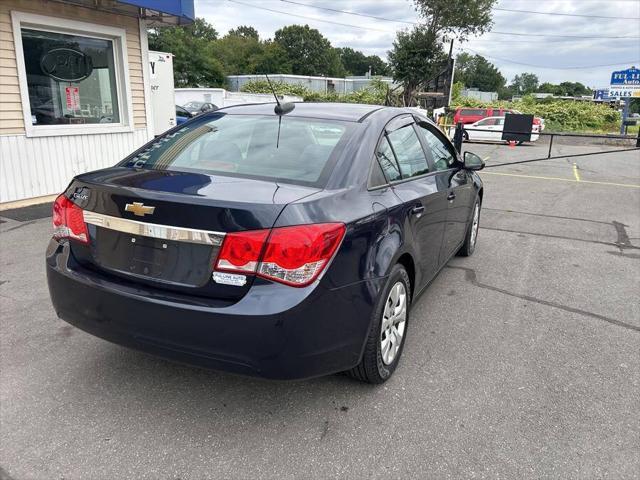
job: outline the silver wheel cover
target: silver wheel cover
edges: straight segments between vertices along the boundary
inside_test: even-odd
[[[382,360],[385,365],[390,365],[396,357],[401,346],[406,327],[407,309],[407,293],[404,283],[398,281],[393,286],[390,291],[383,310],[383,314],[380,337],[380,343]]]

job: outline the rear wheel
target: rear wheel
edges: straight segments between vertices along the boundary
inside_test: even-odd
[[[473,209],[472,217],[467,229],[467,232],[464,243],[457,254],[463,256],[471,256],[475,249],[479,226],[480,210],[481,205],[478,196],[476,198]]]
[[[463,131],[463,140],[467,142],[469,141],[469,135],[467,131],[465,131],[467,130]]]
[[[407,331],[411,293],[408,274],[402,265],[395,265],[392,270],[378,300],[373,312],[372,323],[361,362],[346,373],[352,377],[365,382],[375,384],[383,383],[390,378],[397,366],[403,349]]]

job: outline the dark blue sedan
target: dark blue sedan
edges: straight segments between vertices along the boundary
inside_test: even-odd
[[[115,167],[78,175],[54,204],[54,235],[46,254],[48,285],[55,310],[62,319],[96,336],[123,345],[209,368],[277,379],[299,379],[345,371],[364,382],[381,383],[390,377],[398,364],[409,330],[411,305],[453,255],[472,255],[476,242],[484,187],[476,171],[485,166],[480,158],[469,152],[462,158],[434,123],[410,110],[367,105],[299,103],[280,106],[269,104],[236,106],[201,115],[151,141]]]

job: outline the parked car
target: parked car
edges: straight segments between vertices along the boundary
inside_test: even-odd
[[[238,373],[280,379],[304,378],[344,371],[365,382],[380,383],[388,379],[397,367],[409,331],[411,305],[453,255],[471,256],[476,245],[484,186],[476,171],[485,167],[481,159],[468,151],[462,158],[432,121],[407,109],[351,104],[285,104],[275,112],[273,104],[242,105],[205,113],[147,144],[113,167],[76,176],[55,202],[53,212],[54,233],[45,257],[50,295],[57,315],[71,324],[110,341],[178,360]]]
[[[218,110],[218,108],[215,104],[208,102],[195,101],[191,101],[182,106],[182,107],[194,116],[205,112]]]
[[[482,119],[472,124],[466,125],[464,127],[463,137],[465,141],[480,141],[501,142],[505,142],[502,138],[504,128],[505,116],[495,116]],[[531,142],[537,141],[539,137],[539,126],[534,124],[532,127]],[[452,127],[450,131],[450,137],[454,137],[455,127]],[[519,145],[525,142],[519,141]]]
[[[501,108],[472,108],[462,107],[456,109],[453,119],[453,124],[456,125],[460,122],[464,124],[471,124],[488,117],[502,117],[508,113],[521,114],[518,110]],[[534,125],[538,125],[540,131],[544,131],[544,120],[540,117],[534,117],[533,122]]]
[[[193,118],[194,115],[184,108],[180,106],[176,105],[176,125],[180,125],[192,118]]]

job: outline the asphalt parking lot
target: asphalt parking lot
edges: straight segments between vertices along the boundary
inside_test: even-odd
[[[640,151],[490,168],[481,173],[486,189],[477,250],[472,258],[454,258],[414,306],[402,363],[391,380],[382,386],[363,385],[340,375],[299,382],[262,381],[188,367],[106,343],[68,325],[55,317],[46,290],[43,255],[50,233],[50,219],[0,222],[0,479],[26,479],[383,478],[639,478],[640,463]],[[486,157],[488,165],[547,154],[544,144],[512,148],[501,145],[465,144],[465,148]],[[557,145],[561,153],[596,151],[612,147]]]

